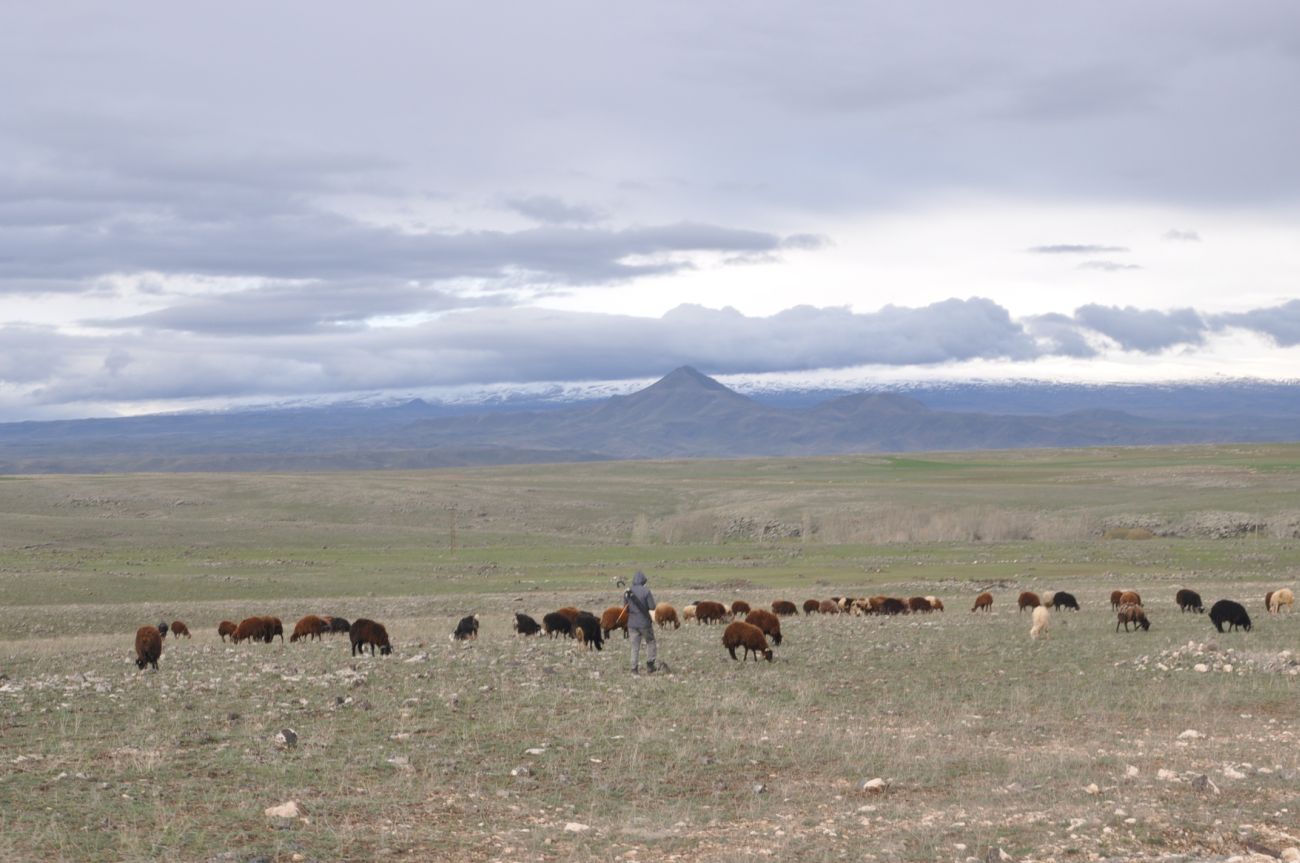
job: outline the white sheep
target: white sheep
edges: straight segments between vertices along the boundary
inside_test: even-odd
[[[1032,626],[1030,632],[1031,639],[1038,639],[1040,635],[1047,639],[1047,631],[1049,627],[1051,614],[1047,607],[1041,605],[1034,608],[1032,612]]]
[[[1294,604],[1294,595],[1292,590],[1288,588],[1282,588],[1272,593],[1269,598],[1269,611],[1272,613],[1279,613],[1284,605],[1288,611],[1293,610]]]

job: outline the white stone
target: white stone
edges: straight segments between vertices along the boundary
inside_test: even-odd
[[[1178,774],[1170,770],[1162,768],[1157,773],[1157,778],[1162,781],[1173,782],[1179,781],[1179,777]]]
[[[1134,778],[1139,776],[1140,772],[1139,768],[1133,765],[1128,765],[1126,768],[1126,776],[1130,778]]]
[[[302,809],[296,801],[291,800],[278,806],[269,807],[263,811],[267,817],[276,818],[295,818],[302,817],[303,813]]]
[[[886,787],[886,782],[882,779],[878,777],[865,781],[860,784],[860,790],[870,793],[883,793]]]
[[[1223,774],[1225,778],[1236,780],[1244,779],[1246,778],[1246,774],[1231,767],[1225,767],[1223,770]]]
[[[1091,783],[1083,788],[1087,794],[1092,795],[1096,795],[1100,794],[1100,790],[1099,786],[1095,783]]]
[[[1294,846],[1284,849],[1281,853],[1281,859],[1290,863],[1300,863],[1300,848]]]
[[[1204,663],[1198,663],[1194,665],[1194,671],[1201,673],[1205,673],[1209,671],[1209,666]]]
[[[589,825],[584,824],[577,822],[568,822],[564,827],[564,832],[575,833],[582,833],[591,829]]]
[[[1179,740],[1201,739],[1206,736],[1202,733],[1192,729],[1188,729],[1178,735]]]
[[[1234,668],[1232,664],[1224,664],[1223,669],[1224,673],[1231,673]]]
[[[542,755],[547,751],[543,748],[530,748],[525,750],[525,754],[532,755]]]

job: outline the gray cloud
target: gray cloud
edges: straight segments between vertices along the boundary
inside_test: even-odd
[[[1292,347],[1300,345],[1300,300],[1292,300],[1278,306],[1241,313],[1219,315],[1212,317],[1211,321],[1216,328],[1233,327],[1251,330],[1268,336],[1281,347]]]
[[[1107,272],[1116,272],[1138,270],[1143,269],[1140,265],[1128,263],[1117,262],[1105,260],[1094,260],[1080,263],[1076,269],[1093,270]]]
[[[1047,354],[1084,358],[1097,356],[1097,350],[1089,344],[1075,319],[1059,313],[1053,313],[1031,317],[1024,322],[1029,333],[1044,344],[1043,352]]]
[[[1074,317],[1080,324],[1112,339],[1126,350],[1154,353],[1180,344],[1200,344],[1209,328],[1203,318],[1193,309],[1163,311],[1089,304],[1076,310]]]
[[[533,220],[548,224],[591,224],[604,220],[609,215],[599,209],[591,206],[568,203],[555,196],[543,195],[535,195],[510,199],[507,203],[511,209]]]
[[[1126,247],[1109,245],[1089,244],[1056,244],[1030,247],[1027,252],[1038,254],[1089,254],[1124,253],[1130,250]]]

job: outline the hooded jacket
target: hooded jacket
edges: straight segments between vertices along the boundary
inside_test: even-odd
[[[653,595],[647,586],[647,579],[643,572],[638,570],[633,577],[632,587],[625,591],[624,599],[628,607],[628,619],[627,624],[630,629],[643,629],[653,627],[653,611],[656,604]]]

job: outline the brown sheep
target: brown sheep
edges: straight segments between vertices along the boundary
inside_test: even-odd
[[[696,609],[695,613],[697,622],[704,624],[723,621],[731,616],[725,606],[718,602],[710,601],[703,601],[696,604]]]
[[[233,636],[237,630],[237,625],[233,622],[228,620],[224,620],[219,623],[217,631],[223,642],[225,641],[227,636]]]
[[[657,604],[654,610],[654,621],[661,629],[671,624],[675,630],[681,625],[674,607],[665,601]]]
[[[560,614],[567,618],[571,625],[576,622],[578,616],[581,612],[576,607],[568,606],[557,609],[556,613]]]
[[[986,591],[978,595],[971,610],[973,612],[980,610],[990,611],[993,603],[993,598],[992,594]]]
[[[768,647],[763,631],[756,626],[742,621],[737,621],[728,625],[724,633],[722,641],[724,646],[729,652],[733,660],[737,660],[735,653],[736,647],[744,648],[744,659],[752,652],[756,660],[760,654],[771,663],[773,656],[772,650]]]
[[[784,616],[797,615],[798,609],[794,603],[787,600],[778,600],[772,602],[771,607],[773,613],[779,616]]]
[[[820,601],[815,599],[808,599],[802,604],[802,608],[805,615],[809,615],[820,611]]]
[[[158,663],[162,650],[162,637],[157,627],[152,625],[148,625],[138,628],[135,638],[136,664],[139,669],[143,669],[148,665],[152,665],[155,671],[158,670]]]
[[[929,603],[933,611],[944,612],[944,606],[941,600],[934,596],[926,596],[925,598]]]
[[[886,597],[876,608],[876,613],[891,616],[910,613],[909,612],[907,603],[900,599],[891,597]]]
[[[628,637],[627,621],[628,617],[628,609],[626,605],[609,607],[601,614],[600,625],[604,639],[608,639],[612,631],[622,629],[624,638]]]
[[[1140,626],[1142,630],[1149,630],[1150,624],[1141,605],[1129,603],[1125,603],[1120,606],[1117,613],[1117,619],[1116,632],[1118,632],[1121,624],[1123,624],[1125,631],[1128,632],[1130,623]]]
[[[733,616],[738,617],[748,614],[751,610],[751,607],[749,603],[743,600],[735,600],[731,605],[730,610]]]
[[[255,616],[246,618],[240,622],[231,637],[232,641],[237,644],[247,640],[270,642],[270,625],[265,618]]]
[[[178,638],[182,636],[189,638],[193,637],[184,622],[179,620],[174,620],[171,625],[171,632],[174,638]]]
[[[377,646],[381,655],[388,655],[392,653],[392,649],[387,632],[383,625],[368,619],[359,619],[352,623],[350,631],[351,648],[353,656],[364,653],[364,649],[368,644],[372,657]]]
[[[1140,595],[1135,591],[1130,590],[1121,592],[1120,601],[1120,606],[1127,605],[1135,605],[1142,606],[1142,601]]]
[[[1122,603],[1122,598],[1124,591],[1120,590],[1113,590],[1110,595],[1110,602],[1112,606],[1112,610],[1117,610]]]
[[[930,613],[933,609],[926,597],[916,596],[910,598],[907,602],[908,607],[911,612],[918,613]]]
[[[774,645],[779,646],[782,642],[782,637],[780,621],[775,614],[761,609],[755,609],[748,614],[744,622],[758,627],[767,636],[771,638]]]
[[[819,603],[819,610],[821,614],[836,614],[840,613],[840,609],[839,604],[831,600],[824,600]]]
[[[306,615],[297,622],[291,635],[290,642],[296,642],[300,640],[309,640],[313,638],[323,641],[323,634],[330,632],[330,623],[316,615]]]
[[[1039,607],[1041,603],[1039,596],[1035,593],[1031,591],[1024,591],[1019,594],[1018,601],[1018,610],[1023,611],[1027,608],[1031,609]]]

